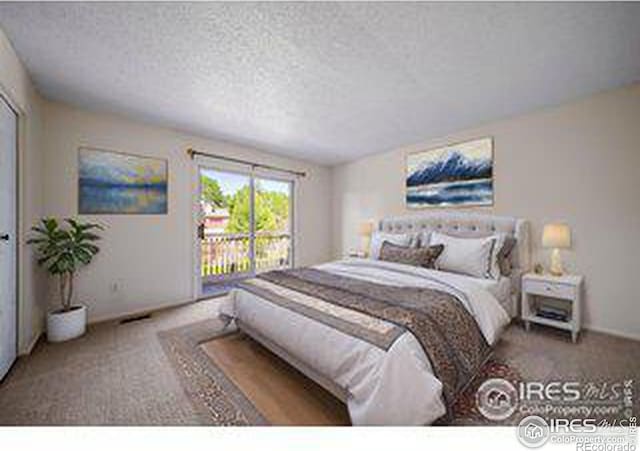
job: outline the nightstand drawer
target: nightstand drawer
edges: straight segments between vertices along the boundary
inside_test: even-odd
[[[572,300],[575,298],[574,287],[569,285],[561,284],[556,284],[542,281],[532,280],[524,280],[524,290],[528,293],[544,296]]]

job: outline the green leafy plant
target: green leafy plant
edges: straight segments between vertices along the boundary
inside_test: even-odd
[[[208,202],[213,205],[215,209],[226,208],[228,205],[228,199],[224,194],[217,180],[208,177],[204,175],[201,178],[201,193],[202,199]]]
[[[95,243],[102,238],[93,231],[104,229],[101,225],[93,223],[83,223],[70,218],[65,219],[66,227],[62,225],[54,218],[43,218],[38,225],[32,227],[33,236],[26,243],[34,245],[38,256],[38,264],[46,267],[49,273],[59,278],[59,291],[62,307],[62,311],[66,312],[72,310],[73,285],[75,273],[81,267],[89,264],[100,249]]]

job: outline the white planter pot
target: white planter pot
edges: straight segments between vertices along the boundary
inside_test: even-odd
[[[47,338],[49,342],[60,342],[72,339],[83,335],[86,331],[87,313],[87,308],[83,305],[74,305],[71,310],[66,312],[62,311],[57,311],[48,313],[47,318]]]

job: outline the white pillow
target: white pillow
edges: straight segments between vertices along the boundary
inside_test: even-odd
[[[430,241],[431,235],[433,232],[430,230],[423,230],[417,234],[417,238],[418,244],[421,247],[427,247],[430,245]]]
[[[415,237],[411,234],[396,234],[374,231],[372,235],[370,246],[370,257],[373,259],[379,259],[380,252],[383,242],[387,241],[393,244],[403,246],[408,246],[412,245]]]
[[[430,236],[429,246],[444,244],[444,249],[438,258],[435,263],[437,269],[470,275],[471,276],[481,278],[497,278],[499,275],[499,268],[497,262],[497,250],[493,250],[497,247],[498,235],[488,237],[478,238],[460,238],[434,232]]]

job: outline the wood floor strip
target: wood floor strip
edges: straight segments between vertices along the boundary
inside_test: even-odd
[[[201,344],[203,350],[225,373],[265,417],[272,425],[349,425],[350,421],[346,406],[327,391],[249,337],[243,334],[233,334]]]

